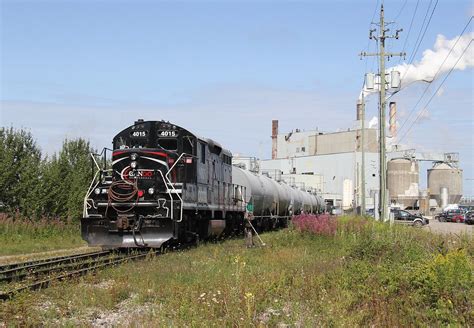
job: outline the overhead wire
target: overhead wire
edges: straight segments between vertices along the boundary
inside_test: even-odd
[[[416,118],[404,134],[399,140],[400,143],[406,136],[407,136],[411,129],[421,116],[421,115],[431,102],[438,93],[442,86],[450,75],[466,52],[468,48],[469,48],[473,41],[473,39],[471,39],[469,43],[465,48],[459,57],[456,62],[451,68],[436,90],[429,99],[428,101],[423,108],[423,110],[419,112],[419,113]]]
[[[365,59],[364,78],[363,78],[361,90],[363,91],[365,86],[365,76],[367,73],[368,58],[366,55]],[[379,0],[377,0],[373,13],[372,17],[369,23],[369,31],[376,14],[379,2]],[[371,42],[370,38],[367,43],[366,51],[369,52],[370,50],[370,40]]]
[[[429,11],[431,7],[432,0],[430,0],[430,3],[424,18],[423,23],[415,43],[414,51],[413,51],[409,60],[408,67],[403,76],[402,79],[405,77],[410,68],[410,66],[415,58],[419,48],[423,40],[430,23],[437,6],[438,2],[438,0],[436,0],[436,1],[435,5],[434,5],[427,23],[425,27],[425,22]]]
[[[394,20],[396,21],[399,17],[400,15],[403,11],[406,5],[408,0],[405,0],[401,8],[396,16],[395,16]]]
[[[405,40],[401,53],[405,53],[406,46],[413,26],[414,19],[416,16],[416,15],[420,0],[417,0],[417,1],[414,12],[412,16],[410,24]],[[399,59],[399,64],[402,60],[402,56],[400,56]]]
[[[431,82],[435,80],[443,67],[445,63],[450,56],[453,51],[461,38],[463,36],[471,22],[473,18],[472,15],[469,20],[464,27],[459,36],[453,45],[438,69],[434,76],[433,76],[431,81],[424,81],[429,83],[426,87],[424,91],[416,103],[411,110],[410,110],[408,115],[399,129],[400,132],[406,124],[410,119],[411,116],[427,92],[431,85]],[[401,87],[400,91],[404,89],[402,88]]]

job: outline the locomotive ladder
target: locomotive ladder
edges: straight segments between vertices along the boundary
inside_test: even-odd
[[[179,219],[176,220],[176,222],[181,222],[183,218],[183,201],[181,195],[180,197],[180,193],[182,193],[182,188],[179,192],[175,187],[174,184],[171,180],[170,178],[170,174],[177,164],[182,158],[185,154],[186,153],[182,153],[163,177],[163,174],[160,172],[167,187],[167,191],[170,196],[171,200],[171,218],[173,221],[174,217],[174,208],[173,210],[174,200],[172,194],[176,195],[180,204],[180,210]]]

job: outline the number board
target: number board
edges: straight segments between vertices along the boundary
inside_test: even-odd
[[[133,131],[130,133],[130,137],[135,138],[146,138],[148,133],[147,131]]]
[[[159,137],[177,137],[178,135],[178,131],[172,130],[158,130],[158,133],[157,133]]]

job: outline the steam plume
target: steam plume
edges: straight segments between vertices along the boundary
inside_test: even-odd
[[[444,36],[440,34],[437,37],[433,49],[428,49],[424,51],[421,61],[411,64],[404,63],[388,69],[385,71],[388,73],[393,70],[399,71],[402,79],[402,88],[416,81],[420,81],[431,82],[450,70],[459,58],[464,50],[469,44],[474,37],[474,32],[471,33],[461,36],[458,41],[459,36],[449,40]],[[455,67],[455,70],[463,70],[474,67],[474,47],[470,47]],[[372,90],[368,90],[364,87],[360,94],[360,99],[378,91],[380,78],[376,77],[376,87]],[[450,56],[446,59],[450,51]],[[450,50],[454,46],[453,50]]]
[[[402,87],[410,83],[423,80],[427,81],[431,81],[449,71],[459,58],[464,50],[469,44],[474,37],[474,32],[462,36],[457,42],[459,36],[447,41],[445,36],[439,34],[436,39],[433,50],[428,49],[423,52],[423,57],[419,63],[409,65],[405,63],[389,69],[388,71],[394,70],[398,70],[403,78],[402,83]],[[463,70],[474,67],[474,48],[470,47],[460,60],[454,70]],[[452,52],[447,59],[446,58],[450,51]],[[441,64],[446,60],[440,69]],[[450,50],[454,46],[453,50]],[[436,75],[439,69],[439,73]]]

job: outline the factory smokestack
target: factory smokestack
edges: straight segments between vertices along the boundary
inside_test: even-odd
[[[271,135],[272,141],[272,159],[276,159],[277,157],[277,144],[278,126],[278,120],[272,120],[272,137]]]
[[[395,138],[397,133],[396,120],[397,109],[396,106],[396,102],[390,102],[389,107],[389,130],[392,137],[393,138]]]

